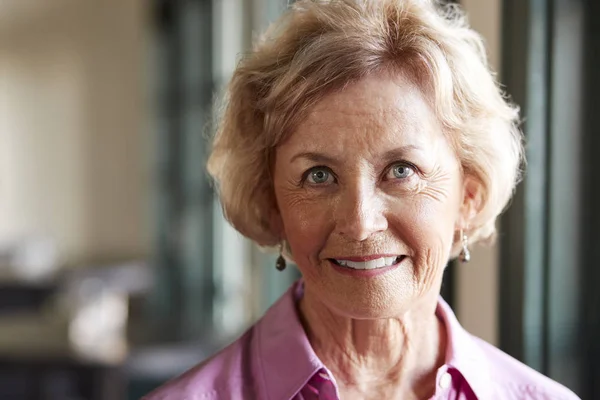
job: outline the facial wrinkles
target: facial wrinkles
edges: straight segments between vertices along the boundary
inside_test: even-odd
[[[415,261],[421,265],[416,271],[415,280],[416,286],[419,290],[419,295],[424,295],[427,288],[431,288],[435,284],[439,269],[444,267],[445,262],[443,257],[445,253],[445,248],[443,240],[439,239],[433,242],[426,248],[421,250],[419,259]]]
[[[424,174],[424,180],[427,184],[423,191],[424,194],[440,201],[446,200],[450,194],[449,192],[452,188],[453,181],[457,182],[457,178],[460,173],[458,166],[454,159],[454,153],[444,135],[437,135],[429,143],[430,159],[435,161],[430,170]]]
[[[356,302],[356,293],[335,283],[332,279],[337,276],[328,265],[327,258],[376,254],[404,254],[410,256],[405,268],[364,284],[362,293],[369,296],[368,304],[383,309],[392,297],[406,298],[407,292],[418,293],[424,282],[434,280],[426,277],[439,274],[438,265],[442,265],[447,239],[451,234],[453,207],[458,172],[454,167],[453,153],[446,142],[438,123],[418,96],[404,85],[402,95],[389,97],[390,84],[380,86],[363,86],[338,93],[318,104],[298,128],[278,150],[276,175],[277,201],[281,205],[285,235],[291,239],[292,249],[306,279],[308,274],[315,277],[315,284],[324,285],[345,300],[338,304]],[[286,165],[294,155],[303,152],[319,153],[335,160],[335,165],[326,164],[336,175],[337,183],[329,187],[299,187],[298,182],[305,170],[320,164],[305,160]],[[415,176],[405,181],[383,181],[382,176],[392,161],[408,161],[416,166]],[[336,224],[349,224],[353,219],[355,224],[380,222],[383,229],[370,232],[363,240],[336,232]],[[422,151],[410,150],[397,160],[385,160],[383,156],[386,152],[409,145],[419,146]],[[347,277],[339,277],[338,281],[350,283]]]
[[[411,255],[415,268],[414,285],[419,288],[431,287],[432,280],[439,269],[443,267],[448,256],[446,251],[452,239],[452,211],[455,205],[450,200],[455,193],[448,180],[445,184],[439,184],[439,181],[432,184],[427,184],[421,192],[414,195],[410,204],[403,203],[397,209],[404,211],[407,216],[402,226],[409,225],[409,229],[398,233],[406,242],[409,248],[413,250]],[[427,231],[412,227],[417,224],[430,227]]]
[[[302,244],[309,243],[315,239],[313,231],[315,225],[327,223],[326,215],[328,207],[323,205],[323,200],[310,195],[304,190],[298,186],[299,182],[287,174],[283,174],[279,171],[275,173],[278,177],[283,175],[284,179],[278,179],[276,186],[276,194],[278,204],[283,205],[280,209],[283,225],[284,234],[282,239],[286,239],[292,248],[292,252],[295,262],[301,265],[316,265],[318,261],[315,256],[314,252],[308,252],[301,248],[297,248],[298,243]],[[315,271],[308,270],[304,273],[314,274]]]
[[[414,199],[413,203],[415,207],[414,212],[422,217],[426,217],[426,213],[439,212],[441,205],[448,205],[450,200],[455,193],[456,189],[453,182],[456,178],[451,171],[440,168],[436,166],[433,173],[425,179],[420,180],[412,195]]]

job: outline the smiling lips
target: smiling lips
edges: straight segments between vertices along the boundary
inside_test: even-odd
[[[403,260],[404,256],[382,256],[380,257],[362,261],[358,261],[345,259],[330,259],[333,263],[339,266],[359,270],[371,270],[381,268],[389,267],[397,264]]]

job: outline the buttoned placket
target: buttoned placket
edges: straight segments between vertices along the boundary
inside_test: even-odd
[[[436,378],[436,389],[434,397],[431,399],[439,400],[443,400],[448,399],[448,395],[452,387],[452,376],[449,371],[447,366],[442,366],[438,371]]]

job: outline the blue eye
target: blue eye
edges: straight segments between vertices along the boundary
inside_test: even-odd
[[[406,164],[402,163],[398,164],[396,164],[392,166],[389,173],[388,174],[388,178],[395,179],[404,179],[408,178],[414,174],[414,169],[410,166]]]
[[[308,172],[307,178],[308,182],[312,184],[320,185],[328,183],[332,178],[332,174],[327,169],[323,168],[315,168]]]

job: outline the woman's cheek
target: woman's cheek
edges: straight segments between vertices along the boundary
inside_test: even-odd
[[[416,256],[418,252],[431,251],[438,247],[444,248],[444,243],[451,239],[454,223],[455,213],[449,208],[447,203],[439,201],[434,198],[423,193],[418,193],[397,198],[392,201],[390,205],[391,211],[390,215],[391,221],[389,221],[390,228],[396,231],[409,248],[411,253]]]
[[[316,259],[319,252],[326,240],[326,236],[329,231],[328,226],[331,222],[331,217],[330,202],[326,201],[322,198],[311,196],[293,196],[295,197],[286,199],[291,201],[280,205],[286,238],[292,247],[293,256],[297,264],[312,258]]]

